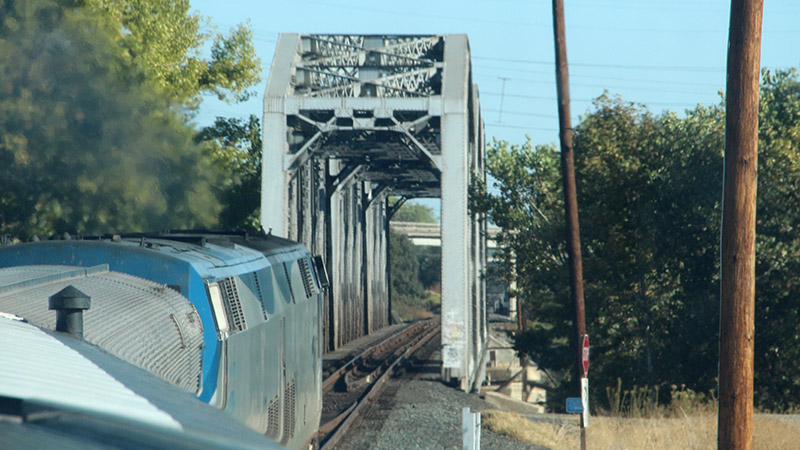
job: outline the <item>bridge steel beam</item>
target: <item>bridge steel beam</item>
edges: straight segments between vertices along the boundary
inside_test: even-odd
[[[481,238],[478,227],[478,218],[468,213],[468,188],[472,173],[478,170],[477,161],[482,158],[482,143],[483,128],[480,122],[479,109],[475,107],[478,101],[471,82],[469,46],[465,35],[449,35],[444,47],[446,68],[443,80],[444,107],[441,120],[442,138],[441,215],[442,235],[442,374],[445,379],[458,379],[462,390],[469,390],[479,376],[480,363],[485,349],[486,332],[485,325],[485,297],[479,293],[481,258],[481,248],[485,248],[485,241]]]
[[[311,251],[324,255],[332,283],[323,311],[328,350],[332,350],[356,338],[387,325],[390,320],[388,245],[389,196],[442,199],[442,323],[443,377],[467,390],[483,378],[480,369],[486,341],[485,289],[482,274],[485,263],[485,220],[469,214],[467,203],[468,186],[474,173],[483,176],[484,142],[477,87],[472,82],[468,40],[465,35],[316,35],[280,34],[264,97],[262,191],[261,224],[273,233],[303,242]]]

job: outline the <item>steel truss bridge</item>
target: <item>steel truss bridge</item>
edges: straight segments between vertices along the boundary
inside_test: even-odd
[[[467,211],[468,186],[472,177],[484,177],[484,127],[480,114],[478,88],[472,81],[470,54],[467,35],[317,35],[281,34],[278,41],[264,98],[263,131],[264,135],[261,222],[265,229],[304,243],[314,253],[323,255],[331,280],[323,322],[328,351],[389,324],[390,310],[388,256],[388,220],[406,198],[441,198],[442,258],[442,377],[447,381],[456,381],[466,391],[482,380],[487,335],[485,287],[481,272],[486,263],[486,220]],[[390,195],[401,200],[389,202]]]

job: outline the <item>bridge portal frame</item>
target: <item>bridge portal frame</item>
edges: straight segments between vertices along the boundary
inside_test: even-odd
[[[264,98],[261,222],[272,233],[304,242],[313,252],[324,255],[333,282],[324,314],[329,350],[389,323],[390,301],[388,294],[388,196],[441,198],[442,256],[442,377],[468,390],[481,382],[487,335],[484,280],[482,274],[486,261],[486,220],[468,211],[468,186],[473,176],[484,176],[485,142],[477,86],[472,83],[469,44],[465,34],[422,36],[370,35],[364,36],[280,34]]]

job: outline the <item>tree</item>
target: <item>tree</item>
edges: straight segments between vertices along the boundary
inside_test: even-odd
[[[419,273],[419,280],[424,288],[441,293],[441,259],[441,247],[429,246],[423,247],[417,247],[418,251]]]
[[[0,231],[25,239],[31,236],[64,232],[79,233],[150,230],[172,227],[207,226],[215,222],[220,206],[211,190],[217,174],[203,150],[192,142],[193,131],[160,94],[137,82],[139,71],[120,52],[109,30],[99,26],[96,15],[85,9],[50,0],[6,1],[0,8],[0,164]]]
[[[213,157],[214,163],[223,173],[222,182],[217,184],[216,188],[224,206],[219,219],[220,225],[226,228],[251,227],[258,229],[260,225],[259,221],[261,176],[261,158],[262,144],[260,120],[252,114],[247,121],[234,118],[217,118],[213,126],[202,129],[195,138],[196,142],[207,145]]]
[[[756,232],[756,280],[754,378],[756,407],[779,411],[795,409],[800,405],[800,380],[795,375],[800,369],[800,312],[797,307],[800,297],[800,239],[797,232],[800,222],[800,83],[796,69],[786,71],[764,72],[762,78],[759,127],[759,167]]]
[[[420,203],[416,203],[412,201],[402,205],[392,218],[392,221],[399,222],[431,223],[438,223],[438,219],[436,217],[433,209],[429,206]]]
[[[441,277],[441,247],[419,247],[411,244],[415,249],[414,253],[417,259],[419,268],[417,277],[419,281],[425,289],[440,289]],[[437,224],[440,223],[433,208],[425,204],[413,202],[409,202],[402,205],[392,218],[392,222],[403,222]],[[390,255],[390,258],[395,256]]]
[[[226,36],[218,33],[214,35],[211,47],[211,60],[200,57],[200,50],[211,36],[212,32],[202,31],[204,19],[195,12],[190,11],[190,2],[186,0],[85,0],[88,7],[107,19],[105,25],[112,33],[127,57],[175,103],[193,108],[199,104],[201,94],[212,93],[222,100],[244,101],[253,93],[248,90],[260,81],[260,61],[257,57],[252,42],[252,31],[248,25],[238,25]]]
[[[703,391],[711,388],[714,364],[704,364],[716,355],[710,348],[692,349],[704,341],[702,334],[715,328],[690,326],[692,314],[716,307],[713,277],[714,263],[703,266],[702,258],[688,262],[699,243],[701,256],[715,255],[716,235],[711,224],[719,190],[701,185],[714,176],[714,164],[721,160],[721,132],[712,132],[720,112],[713,108],[701,108],[688,112],[685,121],[670,113],[656,118],[642,107],[603,96],[595,102],[595,108],[575,130],[576,171],[584,252],[587,329],[592,338],[595,354],[610,355],[593,361],[592,378],[595,386],[613,385],[620,376],[628,385],[686,384]],[[484,186],[473,186],[473,208],[488,212],[491,220],[504,229],[499,238],[509,277],[513,262],[532,326],[517,340],[517,347],[566,381],[550,396],[556,405],[567,394],[573,361],[567,344],[572,331],[565,249],[563,242],[564,227],[558,168],[558,154],[552,146],[513,146],[500,142],[488,151],[490,175],[499,181],[498,194],[490,196]],[[706,281],[702,288],[686,293],[684,282],[693,283],[696,276]],[[704,269],[699,272],[687,273],[687,267]],[[700,319],[714,322],[707,314],[699,314]],[[694,355],[693,361],[686,360],[685,355]]]
[[[575,130],[576,167],[584,256],[587,323],[594,355],[591,372],[595,395],[621,378],[625,389],[644,385],[660,387],[665,402],[671,385],[682,385],[699,392],[714,390],[718,356],[720,203],[724,120],[724,106],[696,107],[681,118],[670,112],[655,116],[641,106],[602,96]],[[793,71],[764,72],[761,92],[756,284],[755,405],[780,412],[800,405],[800,382],[790,375],[800,370],[800,317],[795,306],[800,299],[800,239],[795,231],[800,223],[800,81]],[[512,145],[497,141],[488,149],[488,171],[498,182],[496,193],[478,182],[470,188],[471,208],[488,213],[491,220],[503,229],[499,238],[507,278],[516,273],[531,325],[516,341],[517,349],[531,356],[559,379],[569,380],[572,361],[566,346],[571,330],[565,250],[562,246],[563,220],[556,151],[550,146]],[[576,394],[563,389],[567,381],[554,389],[551,405],[557,410],[564,396]],[[601,393],[595,401],[605,402]]]
[[[419,278],[419,271],[418,252],[416,247],[406,235],[390,230],[390,264],[392,299],[412,304],[417,303],[424,297],[424,290]]]

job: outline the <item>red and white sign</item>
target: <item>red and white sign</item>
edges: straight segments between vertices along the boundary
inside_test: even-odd
[[[582,352],[582,362],[584,375],[588,375],[589,359],[589,340],[588,335],[583,335]]]

